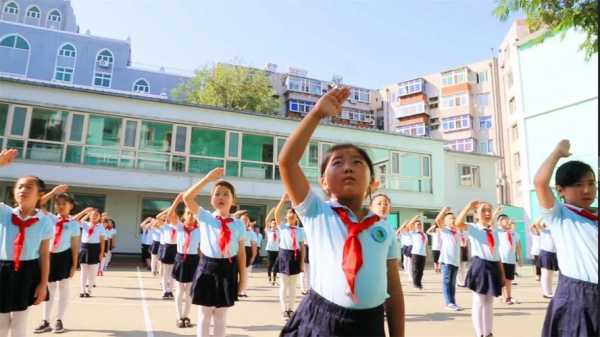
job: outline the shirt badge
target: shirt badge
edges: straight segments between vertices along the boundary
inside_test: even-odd
[[[385,241],[387,237],[388,233],[387,232],[383,227],[379,226],[374,226],[370,231],[371,237],[377,242],[381,243]]]

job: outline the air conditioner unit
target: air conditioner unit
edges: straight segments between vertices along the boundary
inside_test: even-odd
[[[357,103],[355,102],[357,101],[353,98],[349,98],[349,102],[353,104]]]
[[[110,62],[107,60],[103,59],[99,59],[97,62],[97,64],[101,67],[110,67]]]

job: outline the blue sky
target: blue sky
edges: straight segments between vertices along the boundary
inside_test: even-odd
[[[459,65],[479,61],[492,56],[491,48],[497,48],[513,21],[501,22],[491,14],[497,0],[162,0],[71,0],[83,34],[89,28],[94,35],[123,39],[132,37],[132,62],[190,70],[215,62],[226,62],[238,59],[244,64],[261,68],[268,62],[277,64],[279,71],[285,72],[291,66],[307,70],[310,77],[328,80],[335,74],[342,75],[345,83],[370,88],[380,88],[384,85],[439,71]]]

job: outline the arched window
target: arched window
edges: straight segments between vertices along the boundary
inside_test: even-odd
[[[3,11],[7,14],[17,15],[19,11],[18,5],[14,2],[10,2],[6,4]]]
[[[138,79],[138,80],[134,82],[133,91],[133,92],[138,93],[149,93],[150,89],[149,83],[144,79]]]
[[[112,64],[114,60],[113,55],[110,51],[105,49],[100,52],[97,56],[96,61],[97,59],[97,65],[101,67],[110,67]]]
[[[75,58],[76,56],[76,50],[74,46],[70,44],[64,44],[59,50],[58,55],[61,56]]]
[[[40,10],[37,6],[33,6],[28,9],[27,14],[26,14],[28,18],[36,19],[40,19],[41,15],[41,11]]]
[[[97,54],[94,74],[94,78],[93,85],[96,86],[111,88],[112,78],[114,57],[111,51],[107,49],[103,49]]]
[[[59,11],[56,9],[50,12],[48,16],[48,22],[59,23],[61,22],[62,18],[60,11]]]
[[[23,38],[17,35],[11,35],[4,37],[0,42],[0,46],[11,48],[26,50],[30,49],[29,43]]]

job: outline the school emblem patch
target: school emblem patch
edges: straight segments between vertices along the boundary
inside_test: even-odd
[[[374,226],[370,231],[370,233],[372,237],[375,241],[380,243],[385,241],[387,237],[387,232],[383,227],[379,226]]]

